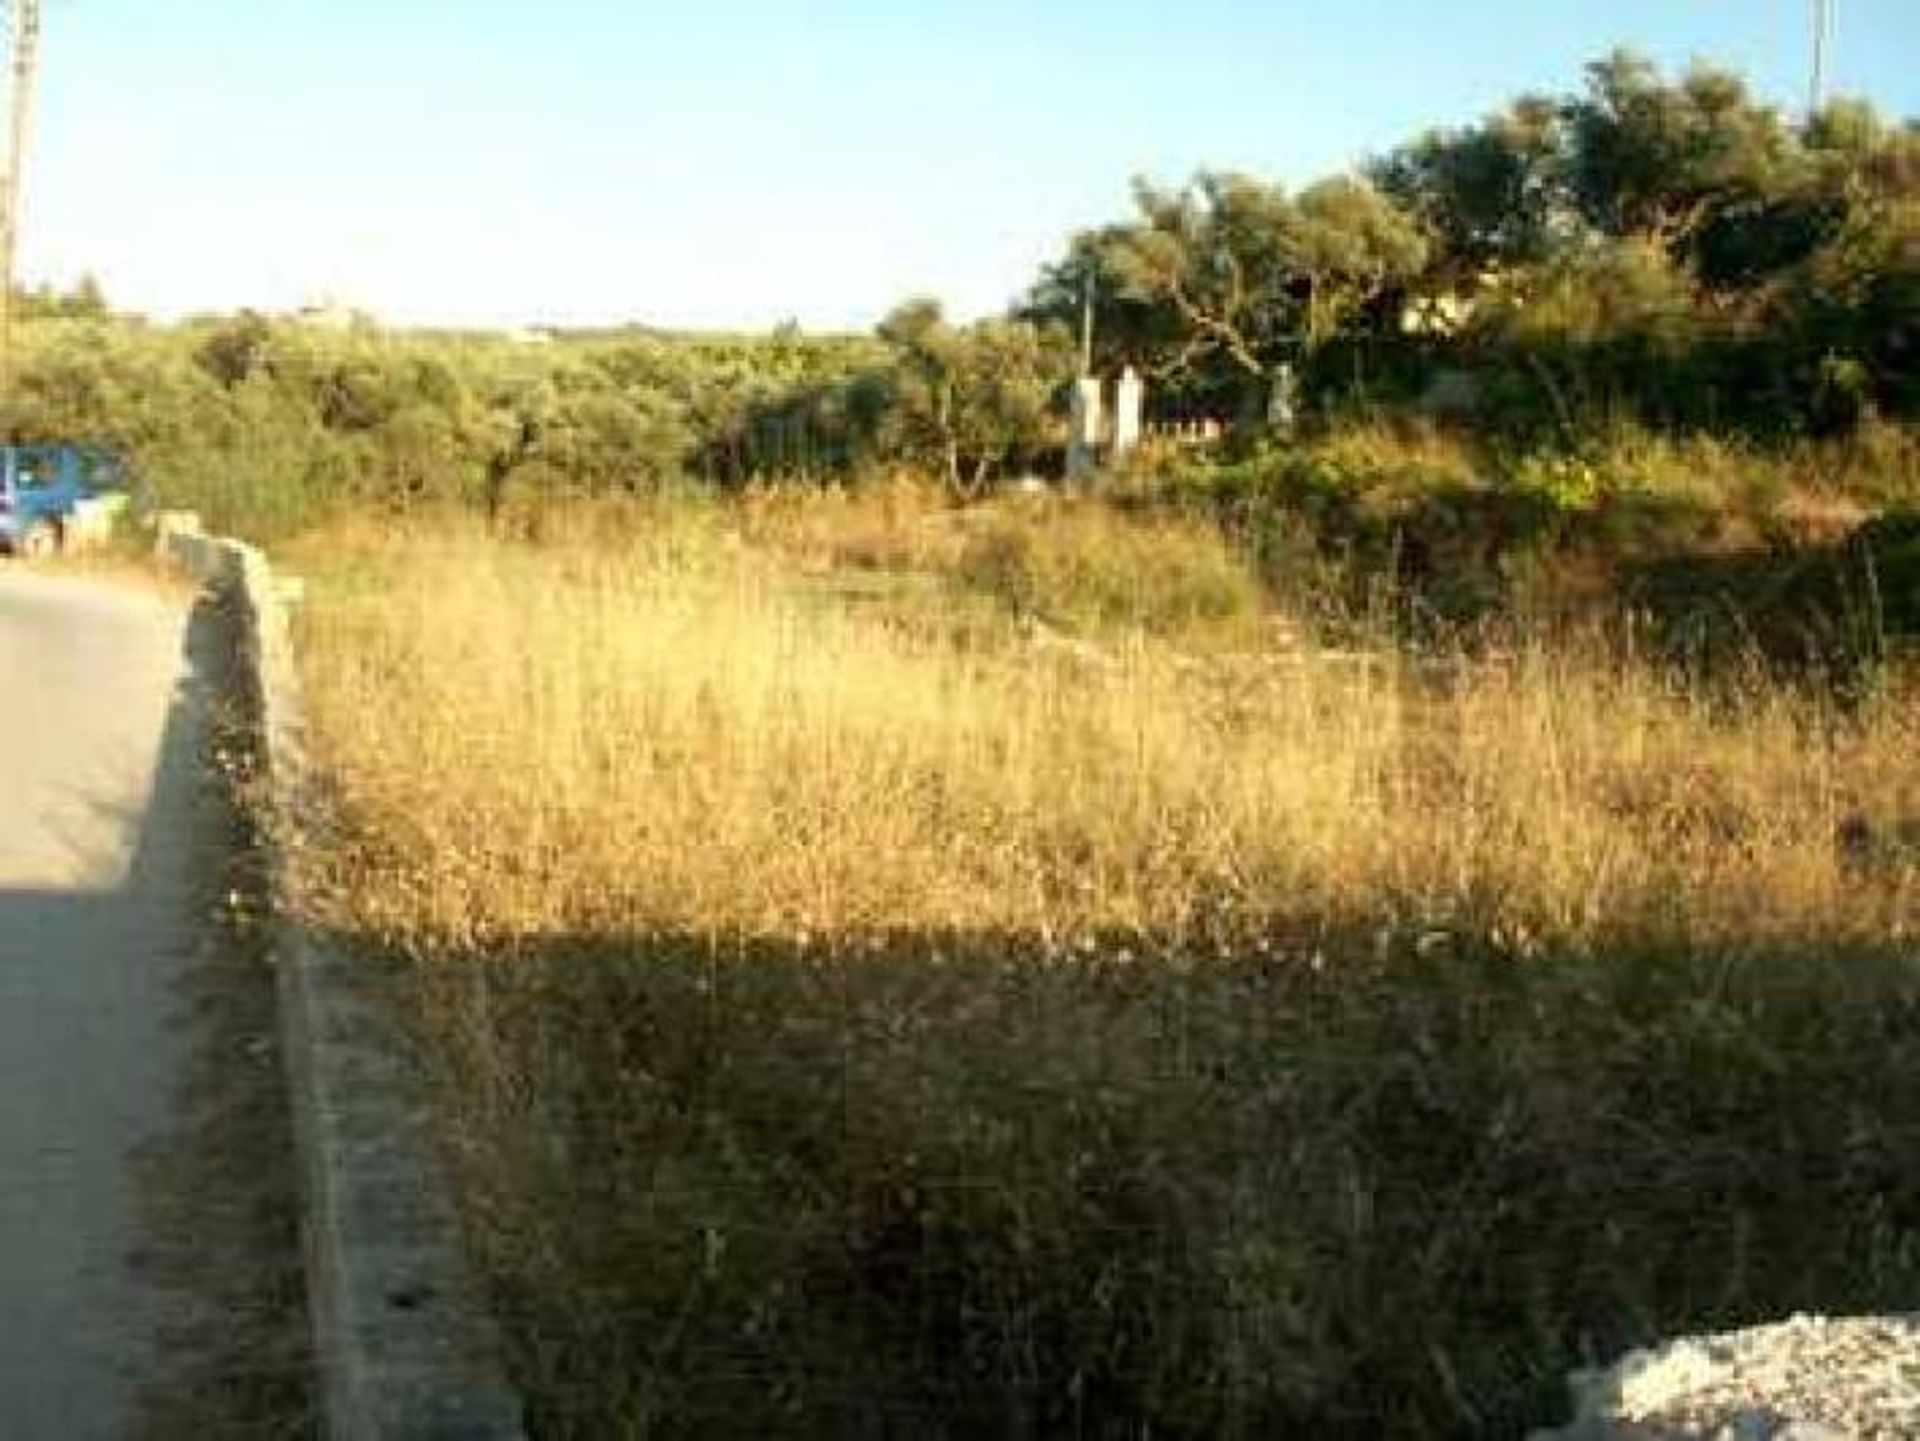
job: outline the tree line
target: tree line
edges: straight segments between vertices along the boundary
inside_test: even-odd
[[[1132,216],[1073,236],[1008,314],[960,325],[929,299],[902,303],[869,335],[676,335],[636,328],[539,338],[329,326],[246,313],[163,326],[112,313],[95,285],[22,296],[19,355],[4,392],[8,430],[19,438],[84,437],[125,449],[158,490],[268,531],[302,525],[342,501],[458,500],[499,512],[523,501],[694,484],[718,487],[913,466],[970,496],[1010,473],[1057,466],[1085,308],[1091,307],[1095,369],[1143,371],[1161,415],[1229,420],[1241,445],[1260,437],[1275,383],[1297,387],[1304,425],[1324,427],[1358,411],[1421,409],[1519,445],[1553,448],[1614,421],[1771,438],[1843,433],[1872,419],[1911,420],[1920,406],[1920,131],[1848,99],[1796,118],[1755,97],[1739,77],[1704,65],[1671,77],[1624,51],[1591,64],[1577,92],[1523,97],[1471,126],[1430,132],[1350,172],[1294,189],[1250,175],[1207,171],[1176,187],[1137,183]]]

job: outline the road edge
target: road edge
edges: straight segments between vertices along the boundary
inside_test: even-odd
[[[455,1212],[429,1140],[425,1110],[407,1068],[378,975],[303,926],[291,898],[287,846],[297,832],[308,792],[302,710],[283,595],[264,552],[242,542],[204,534],[191,515],[161,516],[155,550],[161,558],[236,602],[239,651],[272,810],[264,837],[275,912],[276,991],[301,1170],[303,1248],[319,1391],[327,1435],[334,1441],[517,1441],[526,1438],[522,1403],[505,1378],[497,1329],[480,1305],[460,1246]]]

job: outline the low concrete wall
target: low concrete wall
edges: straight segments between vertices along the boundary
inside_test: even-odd
[[[473,1292],[458,1242],[457,1225],[377,969],[337,952],[299,923],[289,897],[284,840],[298,828],[307,792],[300,702],[282,594],[264,554],[248,545],[203,534],[193,516],[160,516],[157,549],[164,558],[233,600],[262,736],[262,752],[275,813],[268,837],[279,932],[276,949],[280,1020],[302,1168],[307,1286],[326,1433],[336,1441],[516,1441],[525,1436],[520,1402],[503,1378],[496,1332]]]

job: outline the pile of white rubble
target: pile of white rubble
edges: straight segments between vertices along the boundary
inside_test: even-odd
[[[1572,1379],[1577,1413],[1568,1427],[1535,1434],[1534,1441],[1792,1441],[1912,1441],[1920,1436],[1920,1316],[1831,1318],[1801,1315],[1786,1321],[1713,1336],[1681,1338],[1656,1349],[1636,1351],[1605,1372],[1582,1372]]]

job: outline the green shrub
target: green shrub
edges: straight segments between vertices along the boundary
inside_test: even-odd
[[[1176,634],[1228,627],[1251,620],[1260,610],[1259,583],[1215,529],[1173,518],[1136,519],[1096,504],[1045,501],[1003,504],[982,512],[958,561],[957,576],[964,585],[992,596],[1016,614],[1082,633],[1134,628],[1157,634]]]

